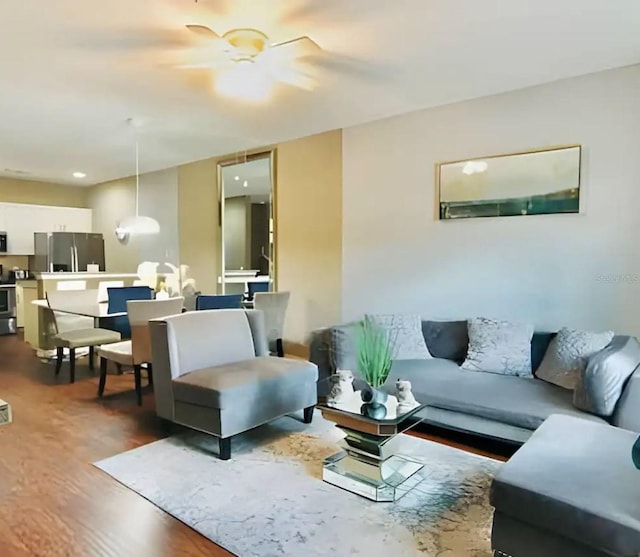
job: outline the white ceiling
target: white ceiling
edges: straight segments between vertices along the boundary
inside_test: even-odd
[[[198,0],[55,0],[4,0],[0,8],[0,175],[6,168],[29,172],[24,178],[76,183],[70,176],[75,169],[87,172],[86,185],[133,174],[133,132],[124,124],[128,117],[145,120],[140,146],[141,171],[146,172],[427,107],[493,94],[572,76],[640,62],[640,0]],[[332,63],[324,65],[320,86],[313,93],[281,86],[266,104],[248,104],[218,98],[200,74],[166,68],[167,44],[183,44],[188,38],[185,23],[207,24],[221,33],[233,27],[256,27],[266,32],[274,43],[307,34],[330,54]]]

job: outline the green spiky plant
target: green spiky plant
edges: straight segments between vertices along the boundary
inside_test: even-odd
[[[364,378],[371,387],[375,389],[381,387],[388,378],[392,364],[394,342],[387,330],[365,319],[358,324],[357,346],[359,366]]]

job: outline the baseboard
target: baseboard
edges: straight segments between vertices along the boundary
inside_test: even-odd
[[[302,343],[298,343],[290,341],[284,340],[283,344],[285,355],[292,356],[308,360],[310,355],[310,349],[308,345]]]

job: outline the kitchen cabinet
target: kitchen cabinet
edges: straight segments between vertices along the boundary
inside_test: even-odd
[[[7,255],[34,255],[34,232],[54,232],[59,231],[92,233],[92,209],[6,203],[0,203],[0,230],[7,231]]]

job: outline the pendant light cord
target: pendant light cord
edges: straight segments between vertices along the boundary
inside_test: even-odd
[[[136,134],[136,217],[140,216],[139,215],[139,144],[138,139]]]

